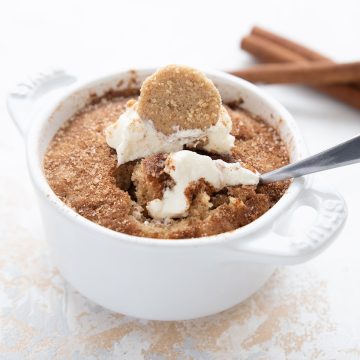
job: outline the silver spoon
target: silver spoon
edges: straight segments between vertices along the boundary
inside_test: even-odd
[[[322,152],[297,162],[288,165],[267,173],[262,174],[260,177],[260,183],[267,183],[294,178],[308,174],[356,163],[360,162],[360,134],[358,136]]]

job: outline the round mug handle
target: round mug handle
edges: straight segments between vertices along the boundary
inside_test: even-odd
[[[11,91],[7,98],[7,105],[9,113],[20,133],[25,136],[29,129],[31,124],[31,119],[37,107],[37,104],[44,95],[52,91],[74,83],[77,79],[75,76],[68,74],[63,70],[57,69],[38,73],[25,81],[18,83],[13,91]]]
[[[270,230],[266,228],[262,231],[250,235],[236,242],[232,247],[237,253],[241,253],[244,258],[261,263],[267,263],[275,265],[290,265],[304,262],[316,256],[328,247],[332,242],[341,229],[345,222],[347,215],[347,211],[344,199],[334,190],[324,186],[315,181],[306,188],[303,191],[292,206],[280,217],[273,223]],[[303,206],[310,207],[316,211],[316,217],[310,228],[291,234],[287,231],[282,235],[280,229],[289,224],[292,216],[296,216],[295,211]]]

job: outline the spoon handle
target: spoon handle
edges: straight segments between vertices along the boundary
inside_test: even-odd
[[[360,135],[357,136],[336,146],[300,161],[261,175],[260,180],[261,183],[270,183],[275,181],[284,180],[291,178],[295,178],[304,175],[325,170],[352,164],[360,162]]]

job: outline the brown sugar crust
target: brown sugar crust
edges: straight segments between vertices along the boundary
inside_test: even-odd
[[[265,185],[228,187],[217,192],[203,181],[194,182],[187,190],[187,195],[191,204],[186,218],[161,221],[151,219],[146,212],[146,202],[161,197],[165,186],[172,186],[171,179],[163,171],[166,154],[155,155],[117,167],[117,153],[106,144],[104,130],[108,125],[116,121],[130,98],[118,96],[105,98],[87,106],[77,114],[58,131],[50,144],[44,159],[44,168],[47,179],[52,189],[63,202],[89,220],[116,231],[133,235],[164,239],[168,238],[175,239],[199,237],[230,231],[254,221],[276,203],[289,186],[289,182],[281,182]],[[286,149],[277,132],[259,118],[253,116],[236,105],[227,108],[233,121],[232,132],[236,139],[232,156],[223,159],[227,161],[239,161],[262,172],[268,171],[287,164],[289,160]],[[211,154],[214,159],[220,156]]]
[[[142,86],[137,111],[142,118],[153,121],[155,128],[163,133],[168,135],[179,129],[183,130],[194,129],[204,129],[214,125],[217,121],[219,116],[221,105],[221,98],[218,91],[212,82],[202,72],[188,67],[175,65],[169,65],[159,70],[145,80]]]

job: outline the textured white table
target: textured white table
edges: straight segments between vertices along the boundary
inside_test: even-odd
[[[72,289],[61,277],[51,263],[34,197],[25,167],[23,143],[7,115],[4,102],[5,96],[11,85],[28,73],[55,65],[68,67],[79,73],[98,73],[138,66],[156,66],[168,63],[184,63],[201,67],[228,69],[249,63],[250,58],[238,49],[238,41],[254,23],[269,27],[303,42],[339,60],[360,60],[358,37],[360,30],[358,1],[301,1],[254,1],[243,3],[236,1],[211,2],[208,6],[188,0],[177,3],[153,1],[102,1],[96,5],[86,1],[70,1],[53,2],[39,1],[1,1],[0,6],[0,225],[0,359],[93,359],[97,358],[116,359],[354,359],[360,358],[360,191],[360,164],[320,175],[322,181],[335,185],[346,199],[350,216],[344,230],[332,247],[319,257],[303,265],[280,269],[258,293],[243,303],[221,314],[195,321],[161,323],[138,320],[110,312],[90,302]],[[297,119],[311,152],[319,151],[360,133],[360,114],[309,90],[293,87],[267,86],[267,90],[287,107]]]

